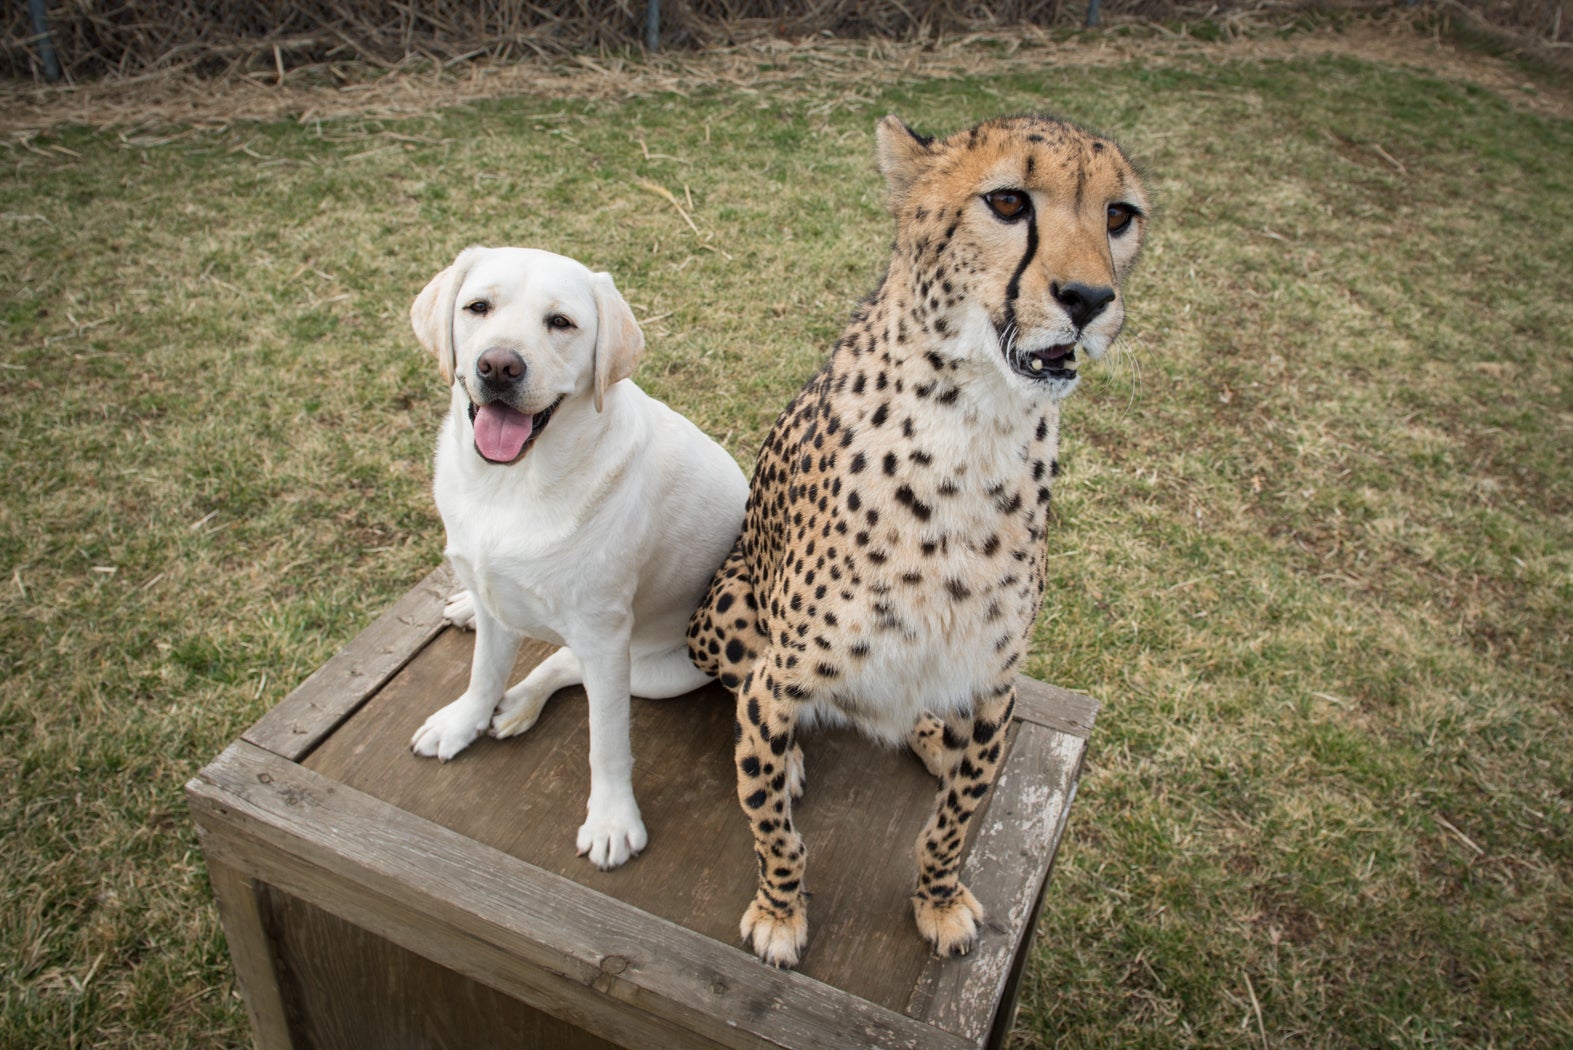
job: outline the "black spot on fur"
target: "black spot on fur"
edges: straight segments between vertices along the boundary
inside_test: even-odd
[[[910,511],[921,521],[928,521],[932,514],[932,508],[917,498],[912,491],[910,487],[903,485],[896,490],[895,496],[898,501],[907,506]]]

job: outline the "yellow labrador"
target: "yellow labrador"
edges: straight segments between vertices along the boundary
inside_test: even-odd
[[[530,729],[553,691],[582,682],[589,699],[591,785],[587,820],[578,832],[577,849],[603,870],[623,864],[648,842],[631,784],[630,693],[657,699],[683,694],[709,680],[687,658],[685,635],[688,619],[739,532],[748,485],[731,456],[686,419],[645,393],[629,379],[645,344],[642,332],[610,276],[549,252],[518,248],[470,248],[430,281],[411,307],[412,326],[451,384],[451,407],[438,439],[434,490],[447,535],[446,555],[467,591],[449,607],[450,618],[461,623],[473,617],[476,639],[469,686],[462,696],[433,714],[411,739],[415,754],[450,760],[486,729],[503,738]],[[504,691],[520,642],[527,636],[563,646],[519,683]]]

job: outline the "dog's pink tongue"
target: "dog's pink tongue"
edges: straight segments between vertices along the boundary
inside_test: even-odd
[[[484,458],[493,462],[508,463],[518,458],[531,435],[533,428],[532,417],[497,402],[493,402],[477,409],[474,421],[475,442],[477,449]]]

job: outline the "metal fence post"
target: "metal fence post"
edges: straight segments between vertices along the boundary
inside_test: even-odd
[[[647,0],[645,35],[645,43],[647,51],[654,53],[658,50],[659,42],[660,12],[660,0]]]
[[[55,82],[61,79],[61,71],[48,27],[44,0],[29,0],[29,6],[41,58],[44,68],[46,81]]]

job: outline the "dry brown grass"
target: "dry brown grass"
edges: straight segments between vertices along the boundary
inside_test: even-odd
[[[57,0],[47,14],[54,53],[67,81],[134,77],[153,72],[192,71],[206,76],[260,73],[284,76],[287,70],[350,63],[391,69],[418,59],[450,66],[479,58],[505,63],[528,57],[639,52],[644,47],[646,6],[642,0],[568,0],[548,5],[522,0],[428,0],[417,5],[382,0],[270,0],[220,6],[195,0],[147,0],[133,5]],[[923,43],[978,32],[1008,34],[1074,29],[1089,13],[1089,0],[832,0],[785,5],[764,0],[669,0],[662,6],[659,38],[662,49],[699,51],[767,40],[874,39]],[[1528,46],[1553,55],[1570,46],[1561,0],[1435,0],[1422,9],[1388,0],[1252,0],[1219,4],[1201,0],[1105,0],[1099,8],[1099,25],[1214,23],[1227,33],[1242,22],[1277,25],[1312,19],[1397,14],[1405,19],[1458,20],[1511,46]],[[16,3],[0,9],[0,76],[44,80],[46,67],[26,4]]]
[[[280,75],[275,71],[236,73],[215,79],[181,69],[70,86],[48,86],[18,81],[0,82],[0,133],[24,139],[46,129],[66,125],[121,128],[129,139],[164,128],[213,130],[237,122],[295,119],[301,122],[349,117],[389,119],[419,115],[461,103],[526,95],[594,101],[625,100],[660,94],[727,90],[743,97],[813,92],[826,110],[867,97],[874,82],[870,69],[941,79],[988,73],[1010,74],[1048,67],[1105,67],[1132,61],[1161,62],[1198,57],[1213,61],[1280,61],[1290,57],[1334,54],[1427,70],[1448,79],[1477,84],[1538,112],[1573,114],[1573,90],[1567,82],[1541,83],[1526,93],[1524,72],[1512,62],[1458,47],[1438,34],[1422,35],[1408,19],[1371,20],[1284,36],[1251,32],[1243,18],[1238,32],[1210,41],[1149,26],[1118,35],[1065,39],[1032,27],[1010,35],[968,34],[916,45],[882,41],[764,39],[705,51],[629,58],[613,56],[538,57],[520,62],[476,60],[454,68],[414,58],[382,72],[351,64],[309,67]]]

